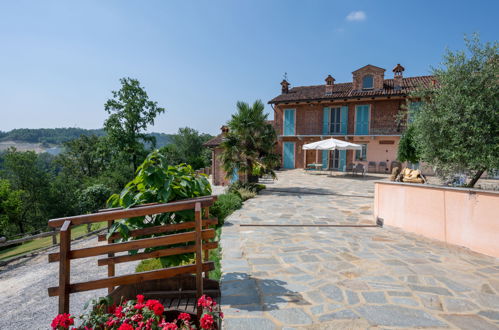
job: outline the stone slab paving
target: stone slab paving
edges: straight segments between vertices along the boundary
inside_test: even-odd
[[[401,328],[462,329],[499,329],[499,259],[486,256],[401,231],[395,228],[359,227],[354,226],[372,224],[373,181],[380,177],[352,178],[340,176],[312,175],[299,170],[279,172],[279,180],[269,184],[264,192],[245,203],[243,207],[228,218],[223,229],[221,243],[223,249],[222,272],[222,308],[225,314],[224,329],[397,329]],[[326,224],[352,225],[349,227],[272,227],[254,226],[262,224],[295,224],[299,225]]]

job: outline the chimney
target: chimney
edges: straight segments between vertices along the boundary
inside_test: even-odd
[[[282,79],[284,80],[280,83],[282,87],[281,92],[282,90],[282,94],[287,94],[289,91],[289,85],[290,85],[288,81],[286,79]]]
[[[325,80],[326,82],[325,95],[327,96],[331,96],[333,91],[334,83],[335,79],[330,75],[328,75]]]
[[[229,127],[225,125],[224,124],[221,128],[222,136],[225,136],[229,131]]]
[[[394,73],[394,87],[397,91],[398,90],[402,88],[403,72],[404,70],[405,72],[405,68],[399,64],[397,64],[397,66],[392,70]]]

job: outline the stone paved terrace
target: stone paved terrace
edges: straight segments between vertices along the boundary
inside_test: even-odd
[[[225,314],[224,328],[228,330],[260,329],[397,329],[401,328],[462,329],[499,329],[499,260],[391,228],[367,227],[352,227],[374,223],[372,212],[374,181],[380,177],[358,178],[309,174],[297,169],[278,173],[279,180],[267,185],[267,190],[245,203],[242,209],[232,214],[227,220],[223,230],[221,243],[223,248],[222,307]],[[241,226],[245,224],[304,225],[337,224],[352,225],[348,227],[299,226],[285,227]]]

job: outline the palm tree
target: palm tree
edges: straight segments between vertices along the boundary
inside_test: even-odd
[[[267,119],[268,115],[264,113],[264,105],[260,100],[256,100],[251,107],[248,103],[237,101],[237,113],[233,114],[230,121],[228,123],[229,131],[226,135],[221,145],[223,149],[221,156],[221,160],[228,177],[232,177],[234,173],[243,173],[242,177],[249,182],[257,182],[260,175],[269,174],[275,177],[273,169],[279,162],[279,156],[275,153],[276,135],[274,128],[268,123]]]

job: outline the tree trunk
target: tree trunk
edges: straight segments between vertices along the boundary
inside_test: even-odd
[[[486,169],[481,169],[476,173],[472,179],[467,185],[467,187],[473,188],[476,183],[480,178],[484,172],[485,170]]]
[[[257,183],[258,181],[258,176],[256,176],[252,174],[253,165],[252,161],[247,161],[247,168],[248,166],[247,175],[247,182],[250,183]]]
[[[25,230],[23,224],[23,220],[22,220],[18,222],[18,225],[20,233],[23,234],[25,233]]]

